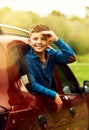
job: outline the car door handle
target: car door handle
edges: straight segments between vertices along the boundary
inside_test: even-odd
[[[70,113],[73,118],[75,117],[76,113],[74,108],[70,108]]]

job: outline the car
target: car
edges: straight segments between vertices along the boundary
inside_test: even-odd
[[[31,83],[30,77],[27,70],[26,63],[24,60],[24,57],[30,49],[30,47],[28,44],[29,31],[18,27],[8,25],[0,24],[0,130],[89,130],[89,82],[85,79],[82,86],[80,86],[80,84],[78,80],[73,72],[70,68],[68,64],[64,64],[56,65],[54,71],[54,80],[52,84],[53,86],[56,85],[57,89],[57,91],[62,99],[63,103],[62,109],[58,112],[57,110],[56,112],[56,105],[53,100],[52,100],[47,97],[43,97],[45,96],[35,94],[30,91]]]

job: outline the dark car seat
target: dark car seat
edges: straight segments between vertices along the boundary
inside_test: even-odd
[[[24,57],[28,52],[30,50],[30,46],[24,42],[19,40],[15,40],[11,41],[8,45],[8,50],[10,55],[12,55],[13,60],[14,64],[16,67],[18,71],[19,76],[21,77],[26,88],[29,89],[30,85],[31,87],[31,82],[29,77],[26,65],[24,58]],[[25,77],[25,80],[28,80],[26,81],[24,81],[24,80]]]

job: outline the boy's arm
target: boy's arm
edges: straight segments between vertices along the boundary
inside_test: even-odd
[[[50,97],[50,98],[54,99],[56,95],[56,92],[41,85],[36,82],[35,79],[33,79],[31,75],[30,76],[32,83],[32,91],[33,91],[39,94]],[[34,81],[33,82],[33,80],[34,80]]]
[[[75,61],[76,59],[75,53],[74,52],[71,47],[62,40],[63,39],[58,38],[58,36],[52,31],[44,31],[41,33],[47,37],[48,35],[48,40],[49,42],[53,42],[59,49],[61,51],[55,51],[55,61],[57,61],[59,63],[70,63]]]
[[[60,38],[55,42],[54,43],[59,49],[59,51],[55,51],[55,61],[57,61],[59,63],[71,63],[75,61],[76,59],[75,53],[74,52],[71,47],[67,44],[61,39]]]
[[[60,110],[62,107],[62,101],[59,95],[54,91],[44,87],[39,84],[38,84],[35,82],[33,82],[32,85],[33,90],[41,94],[42,95],[47,96],[52,99],[53,99],[57,106],[57,111],[61,111]]]

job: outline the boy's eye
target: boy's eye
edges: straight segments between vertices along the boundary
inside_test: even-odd
[[[40,37],[40,40],[46,41],[48,39],[46,37],[42,37],[41,39]],[[39,40],[39,38],[36,37],[32,39],[36,41],[37,40]]]
[[[34,40],[38,40],[38,38],[36,37],[34,38],[32,39]]]
[[[41,40],[47,40],[47,38],[46,37],[42,37]]]

